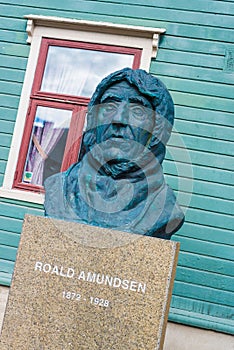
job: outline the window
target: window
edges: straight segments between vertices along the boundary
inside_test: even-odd
[[[113,71],[126,67],[138,68],[141,55],[140,49],[94,44],[72,41],[65,41],[46,38],[42,38],[41,46],[30,99],[28,112],[14,180],[13,188],[42,192],[44,180],[49,176],[60,171],[64,171],[72,164],[77,161],[81,142],[87,104],[99,81]]]
[[[0,196],[24,200],[39,203],[43,203],[43,184],[45,179],[52,174],[65,170],[72,164],[77,161],[84,128],[87,105],[92,94],[100,80],[111,72],[126,67],[149,69],[151,57],[155,57],[159,35],[166,30],[160,29],[128,26],[109,23],[105,23],[29,15],[27,28],[28,38],[31,48],[12,143],[3,185],[0,191]]]

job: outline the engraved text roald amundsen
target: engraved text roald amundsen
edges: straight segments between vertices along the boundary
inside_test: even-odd
[[[144,294],[146,293],[146,283],[144,283],[129,279],[123,279],[117,276],[112,276],[107,274],[90,271],[81,270],[77,274],[74,269],[70,267],[66,268],[62,266],[54,265],[37,261],[35,264],[34,270],[53,275],[69,278],[76,278],[79,280],[84,282],[95,283],[99,285],[105,285],[109,287],[116,288],[121,288],[125,290],[129,290],[133,292],[136,292]]]

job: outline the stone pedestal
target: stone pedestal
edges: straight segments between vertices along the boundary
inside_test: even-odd
[[[22,234],[10,293],[2,331],[0,346],[2,350],[37,349],[61,349],[93,350],[97,349],[140,350],[159,350],[163,348],[163,344],[171,295],[179,247],[178,243],[122,232],[73,223],[32,216],[26,216]]]

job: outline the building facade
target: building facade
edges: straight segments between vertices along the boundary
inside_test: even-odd
[[[162,80],[168,88],[174,100],[176,121],[164,165],[164,171],[169,185],[174,189],[186,215],[185,225],[172,237],[181,244],[180,253],[169,318],[173,322],[229,333],[233,333],[233,217],[233,134],[232,130],[234,60],[233,29],[234,2],[230,1],[199,0],[195,2],[166,0],[162,2],[157,0],[118,0],[69,0],[65,1],[3,0],[0,4],[0,43],[0,203],[0,284],[10,286],[23,220],[25,214],[44,215],[43,204],[43,183],[45,175],[42,169],[46,161],[50,161],[50,168],[64,170],[77,159],[85,117],[85,110],[90,96],[100,78],[113,71],[126,66],[145,69]],[[40,159],[37,164],[30,162],[34,151]],[[50,139],[49,145],[44,141],[38,142],[39,135]],[[56,131],[49,135],[52,122],[57,124]],[[55,144],[60,147],[52,154]],[[70,57],[70,67],[65,60]]]

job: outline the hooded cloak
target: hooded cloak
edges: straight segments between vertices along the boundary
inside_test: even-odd
[[[110,228],[128,232],[168,239],[183,225],[184,215],[177,202],[173,191],[165,182],[161,165],[165,156],[166,144],[170,136],[174,119],[174,107],[172,99],[167,89],[161,81],[141,69],[135,70],[126,68],[111,74],[102,80],[95,90],[88,107],[87,126],[83,139],[80,154],[79,161],[70,167],[66,172],[57,174],[50,177],[45,181],[45,211],[47,216],[70,221],[74,221],[91,225]],[[122,162],[112,163],[108,156],[105,142],[97,143],[97,130],[103,126],[99,125],[98,110],[102,96],[109,87],[121,81],[126,81],[135,88],[151,103],[154,114],[154,127],[151,132],[150,141],[146,146],[140,144],[140,152],[135,156],[133,152],[131,157]],[[134,151],[134,141],[132,141],[132,148]]]

